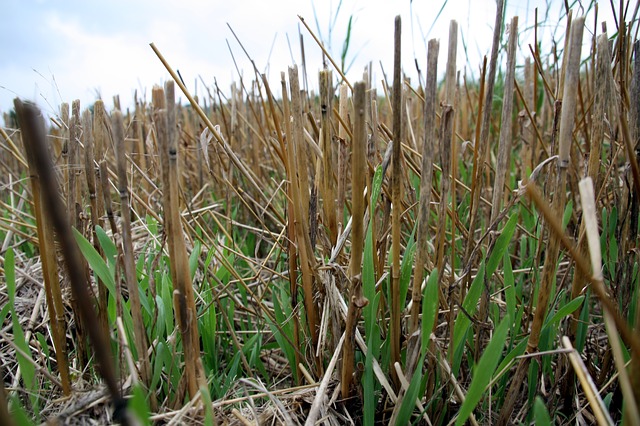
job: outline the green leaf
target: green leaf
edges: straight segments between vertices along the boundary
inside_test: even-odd
[[[497,268],[500,261],[503,257],[510,243],[515,230],[518,218],[518,214],[512,214],[499,236],[492,250],[488,261],[487,262],[486,275],[490,278]]]
[[[401,309],[404,309],[409,285],[411,281],[414,262],[414,257],[417,245],[414,236],[416,227],[414,227],[414,231],[409,239],[402,261],[400,269],[400,278],[399,282],[400,292],[400,305]]]
[[[16,353],[18,362],[26,388],[31,391],[36,384],[35,377],[35,369],[32,354],[30,348],[20,324],[18,316],[14,308],[15,304],[16,287],[15,278],[15,260],[13,248],[9,247],[5,254],[4,266],[8,298],[8,305],[10,308],[12,320],[13,341],[21,351]],[[32,399],[34,402],[38,399],[36,395]]]
[[[477,274],[473,281],[463,302],[463,308],[469,315],[473,315],[477,308],[477,304],[484,287],[485,267],[484,260],[480,265]],[[463,342],[463,341],[471,322],[465,313],[460,313],[455,320],[454,335],[454,349]]]
[[[294,342],[294,334],[293,325],[290,320],[291,316],[291,300],[283,284],[279,290],[279,297],[274,290],[272,300],[275,318],[280,329],[267,318],[270,328],[280,348],[284,353],[289,363],[295,379],[298,371],[296,364],[295,350],[290,342]]]
[[[213,414],[211,396],[209,390],[204,386],[200,388],[200,392],[204,403],[204,409],[205,413],[204,424],[206,426],[214,426],[214,418]]]
[[[579,296],[574,299],[559,309],[549,318],[545,324],[544,328],[554,325],[558,323],[567,316],[573,313],[582,303],[585,297],[586,296]]]
[[[15,283],[15,260],[13,248],[9,247],[6,252],[5,255],[4,267],[8,298],[11,306],[13,306],[15,301],[16,284]]]
[[[105,285],[111,294],[116,295],[114,275],[103,259],[88,240],[73,227],[73,233],[77,243],[83,255],[91,268]]]
[[[516,300],[515,281],[512,269],[511,260],[509,255],[506,252],[503,259],[503,270],[504,278],[505,294],[505,298],[507,309],[507,313],[511,318],[515,318],[516,314]]]
[[[189,261],[190,275],[192,282],[193,280],[198,266],[198,262],[201,252],[202,245],[199,240],[195,240],[194,246],[192,251],[189,257]]]
[[[378,357],[379,349],[377,345],[376,332],[377,301],[375,285],[376,283],[373,249],[374,245],[372,231],[372,224],[375,218],[371,215],[365,239],[362,276],[363,284],[363,296],[368,299],[369,303],[363,310],[363,314],[365,326],[365,337],[367,345],[367,352],[365,356],[364,387],[363,386],[364,400],[364,413],[363,424],[366,426],[373,426],[375,422],[375,415],[377,406],[375,392],[375,379],[373,369],[373,359]],[[370,206],[375,207],[381,193],[383,178],[382,167],[378,166],[375,171],[372,181],[372,189],[371,193]]]
[[[571,198],[567,203],[563,216],[562,227],[563,230],[565,230],[571,218],[573,211],[573,201]]]
[[[427,281],[423,295],[422,306],[422,319],[421,342],[421,354],[425,354],[428,346],[431,333],[438,314],[438,269],[433,269]]]
[[[29,417],[26,412],[22,406],[18,397],[15,396],[11,398],[10,407],[10,415],[17,426],[31,426],[35,424],[29,419]]]
[[[414,373],[408,388],[402,400],[401,405],[396,422],[397,425],[407,425],[410,420],[416,404],[416,400],[422,379],[422,369],[418,367]],[[420,366],[424,363],[424,354],[420,359],[417,365]]]
[[[146,402],[145,393],[140,385],[135,385],[132,390],[132,395],[129,401],[128,406],[134,414],[137,420],[143,425],[151,425],[149,418],[150,416],[150,412]]]
[[[456,426],[464,425],[478,403],[482,398],[489,383],[501,358],[503,348],[511,323],[510,317],[506,315],[502,322],[496,328],[492,338],[485,350],[473,372],[471,383],[467,392],[466,398],[460,409],[456,422]]]
[[[115,267],[115,263],[117,258],[118,252],[117,248],[115,244],[111,238],[107,235],[104,229],[99,226],[96,226],[96,234],[101,247],[106,258],[109,264]]]
[[[578,324],[577,328],[575,345],[576,349],[579,353],[582,353],[584,349],[590,323],[589,318],[590,313],[589,304],[590,290],[586,291],[584,305],[580,313],[580,321]],[[630,318],[634,318],[634,316],[630,316]]]

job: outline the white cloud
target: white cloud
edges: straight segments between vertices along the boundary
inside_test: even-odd
[[[131,105],[134,90],[149,93],[153,84],[162,83],[170,77],[148,45],[152,40],[174,68],[179,69],[191,91],[199,75],[210,86],[215,78],[226,93],[232,80],[239,78],[228,50],[227,40],[246,83],[254,77],[252,67],[227,26],[229,22],[261,72],[270,64],[268,76],[273,89],[278,91],[281,72],[294,62],[300,65],[299,30],[304,38],[309,83],[315,87],[322,56],[320,50],[296,16],[301,14],[314,32],[318,33],[311,1],[218,0],[205,2],[193,0],[178,2],[144,0],[136,2],[120,0],[98,3],[77,1],[69,3],[10,0],[11,16],[0,17],[0,28],[18,28],[26,22],[33,30],[19,33],[15,43],[4,43],[0,48],[0,94],[0,112],[12,108],[12,100],[16,95],[37,100],[46,112],[53,113],[60,102],[80,98],[84,107],[95,100],[97,89],[110,106],[113,94],[119,94],[123,105]],[[445,68],[449,20],[459,19],[458,69],[465,67],[476,75],[482,56],[489,53],[495,10],[494,0],[428,0],[344,0],[340,11],[336,16],[337,1],[314,0],[321,33],[326,42],[330,26],[333,30],[331,44],[333,57],[339,62],[349,16],[354,16],[348,60],[356,59],[348,76],[351,81],[360,78],[364,66],[372,60],[375,82],[382,80],[379,61],[383,63],[389,78],[392,74],[394,16],[400,13],[403,18],[403,64],[405,72],[416,81],[414,57],[425,72],[427,38],[440,38],[440,71]],[[543,21],[549,0],[529,0],[508,3],[506,22],[516,13],[520,15],[520,46],[522,54],[528,56],[528,45],[533,39],[532,27],[535,7],[540,7],[539,22]],[[539,29],[539,39],[550,39],[555,29],[560,36],[565,29],[556,25],[562,2],[551,2],[549,21]],[[608,19],[609,35],[615,31],[609,7],[600,7],[599,20]],[[585,34],[585,45],[590,43],[588,30]],[[587,23],[592,30],[593,16]],[[436,16],[444,2],[442,13]]]

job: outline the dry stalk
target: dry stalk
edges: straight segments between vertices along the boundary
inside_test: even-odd
[[[42,115],[35,105],[23,102],[16,98],[15,106],[21,125],[25,146],[29,145],[35,170],[44,186],[42,193],[43,201],[57,235],[64,256],[67,273],[70,278],[71,289],[76,299],[87,301],[91,299],[86,278],[83,273],[80,251],[74,239],[71,227],[65,214],[65,207],[60,197],[57,181],[46,142]],[[85,324],[91,341],[98,366],[117,411],[122,410],[126,405],[126,401],[120,396],[107,336],[101,333],[101,329],[93,319],[96,315],[90,303],[79,303],[81,317]]]
[[[288,174],[287,178],[291,186],[291,202],[293,206],[293,216],[288,220],[293,221],[295,232],[302,275],[303,295],[308,325],[313,347],[317,347],[318,340],[317,319],[318,318],[313,289],[314,282],[315,260],[311,248],[311,244],[308,229],[308,217],[303,206],[302,190],[298,173],[304,173],[298,170],[296,150],[303,144],[301,124],[302,117],[300,105],[297,75],[297,71],[289,68],[290,92],[292,97],[299,97],[296,103],[298,107],[297,111],[290,111],[290,106],[287,100],[283,98],[285,105],[285,117],[287,141],[286,151],[288,164],[287,170]],[[316,369],[318,373],[322,370],[318,360],[316,357]],[[286,93],[286,84],[283,77],[283,93]],[[298,133],[294,129],[294,125],[297,121]],[[304,171],[306,174],[306,165]]]
[[[591,143],[588,162],[587,176],[591,177],[597,189],[599,186],[601,141],[604,137],[605,115],[606,105],[611,95],[609,82],[612,77],[610,68],[611,58],[607,33],[598,36],[597,47],[597,66],[596,70],[594,112],[592,116],[592,124]],[[565,408],[569,409],[573,400],[575,375],[570,371],[564,383],[563,390]],[[572,300],[580,295],[585,285],[586,279],[577,268],[573,274],[571,296]],[[568,332],[569,341],[574,341],[577,331],[579,318],[582,310],[579,308],[573,313]],[[585,257],[587,254],[587,242],[583,239],[578,249]],[[580,236],[585,233],[585,223],[584,218],[580,225]]]
[[[103,257],[102,247],[98,240],[96,229],[97,226],[103,226],[101,218],[103,208],[100,197],[96,195],[96,175],[99,171],[94,160],[94,137],[91,113],[89,110],[85,110],[82,116],[83,140],[85,156],[85,175],[90,204],[90,213],[93,247]],[[97,304],[98,316],[98,321],[105,335],[109,335],[109,328],[107,310],[107,289],[101,279],[97,278],[98,296]],[[98,110],[94,106],[94,111]]]
[[[252,187],[273,213],[277,216],[280,221],[284,222],[283,218],[279,217],[279,212],[275,209],[267,196],[257,182],[253,174],[231,149],[226,141],[207,116],[194,97],[190,93],[184,85],[176,72],[172,68],[161,53],[153,43],[149,45],[170,74],[175,82],[188,99],[192,107],[209,130],[213,135],[223,150],[228,156],[230,160],[237,168],[240,173],[245,177]],[[259,203],[255,203],[260,207]]]
[[[307,30],[312,36],[316,42],[323,52],[324,56],[329,59],[335,70],[339,73],[343,81],[353,92],[353,88],[342,71],[341,72],[341,67],[338,66],[330,54],[326,49],[323,42],[321,42],[308,25],[305,20],[302,16],[298,15],[298,17],[303,24]]]
[[[635,144],[636,156],[638,156],[638,141],[640,137],[640,41],[636,41],[634,45],[634,50],[635,58],[634,65],[633,88],[630,99],[633,133]],[[640,355],[632,356],[631,367],[631,378],[636,402],[640,405]],[[632,218],[631,223],[636,226],[631,225],[633,231],[632,235],[636,235],[637,225],[637,213],[640,195],[637,191],[634,194],[634,200],[636,200],[636,210],[632,212]],[[636,334],[640,329],[640,309],[636,309],[635,326]],[[637,301],[640,302],[640,294]]]
[[[510,169],[510,156],[512,148],[512,118],[514,95],[515,68],[517,51],[518,25],[518,16],[513,17],[509,26],[509,38],[507,52],[507,64],[506,68],[498,150],[490,218],[490,223],[495,222],[502,208],[502,204],[505,197],[505,182]],[[475,355],[477,361],[480,357],[485,343],[485,337],[488,330],[485,326],[488,317],[490,285],[491,277],[485,277],[485,285],[481,297],[479,311],[480,322],[476,330],[476,342]]]
[[[354,125],[352,147],[352,219],[351,242],[351,254],[349,268],[350,285],[349,290],[348,309],[345,330],[345,340],[343,353],[341,390],[343,398],[347,398],[350,392],[355,356],[355,330],[362,308],[369,302],[363,297],[361,276],[364,239],[364,225],[363,221],[365,209],[364,193],[366,176],[366,151],[367,147],[365,123],[366,93],[366,82],[357,82],[354,87]]]
[[[562,341],[564,348],[571,350],[568,354],[569,359],[581,383],[586,396],[594,412],[598,425],[602,426],[607,425],[615,425],[609,414],[604,403],[599,395],[598,390],[591,376],[580,355],[573,347],[568,337],[564,335]]]
[[[186,385],[190,398],[195,398],[199,389],[205,382],[203,369],[200,357],[199,335],[197,325],[197,311],[195,305],[194,294],[189,269],[188,258],[180,218],[178,184],[177,155],[177,142],[175,138],[175,132],[168,128],[169,121],[175,123],[175,116],[172,121],[168,119],[169,111],[163,108],[166,102],[173,102],[173,82],[167,82],[167,95],[165,101],[165,92],[160,88],[155,88],[153,92],[153,102],[155,107],[160,109],[155,110],[155,120],[163,179],[164,186],[163,196],[165,227],[171,263],[171,273],[174,285],[174,306],[183,342],[186,379]]]
[[[336,214],[334,176],[333,134],[331,120],[333,109],[333,101],[334,93],[332,83],[332,73],[328,70],[322,70],[319,77],[320,82],[321,118],[321,136],[320,140],[322,153],[322,183],[320,187],[323,201],[323,209],[325,224],[329,230],[329,235],[332,246],[336,244],[338,231],[336,219]]]
[[[447,243],[447,216],[451,216],[451,238],[449,259],[455,259],[455,228],[456,224],[455,203],[455,193],[456,145],[454,140],[455,130],[457,99],[456,101],[457,83],[456,63],[457,49],[458,25],[456,21],[451,20],[449,30],[449,39],[445,81],[445,98],[442,106],[441,121],[442,129],[440,147],[442,170],[441,181],[442,185],[439,202],[439,220],[436,238],[437,263],[439,286],[439,303],[447,309],[449,308],[447,321],[449,329],[450,340],[453,341],[455,318],[455,312],[452,307],[456,304],[456,291],[445,292],[445,269],[447,262],[445,255],[445,247]],[[447,288],[453,284],[453,272],[448,277]],[[449,300],[440,296],[449,293]],[[452,209],[447,208],[450,202]]]
[[[510,156],[512,143],[512,124],[513,96],[515,76],[515,68],[518,31],[518,16],[512,18],[509,28],[509,39],[507,53],[507,66],[505,74],[504,92],[501,118],[496,175],[494,183],[490,222],[494,222],[501,209],[504,197],[506,176],[509,169]]]
[[[566,185],[567,173],[570,163],[570,151],[576,104],[576,88],[579,80],[580,59],[582,36],[584,28],[584,16],[575,19],[571,29],[571,39],[565,62],[567,63],[561,116],[559,136],[559,155],[555,189],[553,193],[552,209],[556,218],[561,217],[564,211],[566,202]],[[560,237],[556,234],[551,234],[546,250],[542,278],[538,292],[538,298],[526,350],[528,354],[537,351],[544,320],[546,316],[548,302],[552,296],[551,292],[554,280],[560,245]],[[519,363],[508,392],[500,414],[499,425],[507,424],[516,401],[520,393],[520,387],[528,369],[530,358],[522,358]]]
[[[115,110],[112,115],[112,132],[116,156],[118,180],[118,189],[121,205],[122,231],[121,229],[124,278],[127,286],[133,323],[135,348],[140,366],[140,377],[143,383],[148,386],[151,379],[151,369],[147,355],[148,347],[148,339],[143,319],[135,263],[135,258],[131,233],[131,213],[127,173],[126,151],[124,137],[124,126],[122,112]]]
[[[504,4],[505,0],[497,0],[497,6],[489,68],[489,74],[487,80],[483,82],[486,86],[485,96],[480,106],[479,117],[482,115],[482,120],[480,128],[479,139],[476,140],[475,155],[477,159],[474,157],[473,185],[471,193],[471,207],[469,231],[469,235],[474,235],[483,185],[485,162],[488,156],[489,148],[490,125],[495,83],[497,68],[497,59],[500,46],[500,37],[502,28]],[[466,252],[470,253],[470,246],[475,244],[472,237]]]
[[[280,137],[281,150],[288,155],[285,162],[284,160],[286,175],[288,176],[286,190],[289,201],[287,204],[287,213],[289,220],[287,224],[288,256],[289,278],[290,285],[291,305],[294,323],[294,340],[296,348],[300,347],[299,338],[299,331],[300,323],[298,313],[298,287],[297,289],[298,271],[297,265],[298,257],[298,253],[296,241],[296,230],[295,221],[296,213],[294,199],[294,187],[296,184],[292,177],[293,172],[290,168],[289,157],[290,149],[285,146],[280,125],[274,114],[274,124]],[[282,86],[284,117],[290,117],[290,111],[284,74],[282,72]],[[291,368],[296,368],[296,379],[300,381],[300,370],[298,366],[301,364],[300,359],[300,353],[297,349],[295,352],[296,360],[296,366]],[[289,120],[285,120],[285,128],[288,135],[290,131]],[[271,95],[270,99],[272,114],[274,111]],[[288,142],[287,146],[292,145]]]
[[[592,178],[588,177],[580,181],[579,186],[584,219],[583,223],[586,231],[588,246],[588,250],[594,278],[597,282],[593,284],[600,287],[601,292],[606,292],[603,284],[602,263],[602,257],[600,245],[600,238],[596,213],[596,205],[593,182]],[[611,313],[605,311],[604,318],[606,328],[613,354],[616,367],[619,374],[618,379],[620,383],[625,402],[624,406],[627,423],[637,426],[640,422],[640,416],[629,376],[625,366],[625,362],[620,342],[620,338]],[[600,404],[594,404],[593,398],[602,403],[598,392],[591,392],[595,395],[589,399],[594,410],[600,419],[605,418],[610,421],[608,411]],[[586,382],[580,377],[584,388]],[[571,360],[575,370],[577,365]],[[569,339],[565,335],[564,339]]]
[[[69,125],[67,176],[67,206],[70,224],[82,233],[84,229],[83,222],[81,218],[82,206],[80,187],[78,183],[78,176],[81,172],[80,161],[80,142],[82,133],[82,129],[80,119],[80,101],[75,99],[72,103],[72,113]],[[84,325],[80,319],[78,303],[81,303],[71,296],[70,301],[76,324],[76,337],[78,356],[78,362],[81,369],[84,369],[89,356],[84,328]],[[87,262],[81,257],[83,272],[88,280],[90,276]]]
[[[22,131],[22,139],[28,164],[33,197],[34,209],[45,291],[51,332],[64,395],[70,395],[71,386],[66,338],[66,323],[64,315],[64,308],[58,274],[58,262],[54,239],[54,228],[51,216],[47,214],[46,193],[48,189],[47,182],[45,182],[37,163],[37,149],[44,149],[47,156],[49,152],[44,141],[35,141],[35,138],[45,138],[43,124],[38,123],[39,112],[34,105],[24,104],[16,98],[16,110]]]
[[[344,82],[339,89],[339,107],[338,118],[341,124],[338,129],[338,173],[336,215],[337,213],[338,229],[339,234],[343,232],[344,209],[346,194],[347,171],[348,157],[348,138],[349,130],[346,123],[348,123],[348,87]]]
[[[434,148],[436,144],[436,136],[435,132],[436,120],[437,88],[437,62],[440,42],[436,39],[431,39],[428,45],[428,53],[425,94],[424,117],[424,134],[422,144],[422,155],[419,208],[418,215],[418,227],[416,239],[417,248],[412,289],[412,305],[409,332],[411,336],[420,329],[419,320],[419,315],[421,311],[422,284],[424,272],[428,257],[429,225],[429,219],[433,170]],[[407,368],[407,375],[412,376],[413,368]],[[416,342],[415,348],[419,347],[417,339],[412,341]],[[406,352],[411,353],[412,349]]]
[[[402,308],[400,298],[400,259],[401,237],[400,217],[402,212],[402,152],[401,148],[402,142],[402,116],[403,112],[402,103],[403,88],[402,79],[401,52],[401,16],[396,16],[395,20],[394,43],[394,70],[392,103],[393,107],[393,140],[392,163],[392,204],[393,208],[392,219],[392,257],[391,280],[391,306],[390,340],[391,352],[390,365],[400,362],[401,314]],[[391,377],[396,390],[400,390],[400,382],[395,370],[391,368]]]
[[[298,197],[299,209],[297,217],[296,228],[301,230],[303,238],[297,240],[306,247],[301,259],[303,274],[303,282],[307,315],[311,318],[309,324],[313,342],[315,347],[318,341],[317,319],[318,315],[316,303],[313,299],[313,284],[316,277],[316,260],[313,253],[313,246],[311,242],[311,235],[317,231],[309,228],[312,222],[310,211],[310,191],[308,166],[307,144],[304,137],[302,95],[300,90],[297,65],[289,68],[289,78],[291,101],[291,116],[292,130],[288,135],[291,139],[296,166],[293,170],[297,175],[299,192]],[[317,371],[321,371],[319,363]]]

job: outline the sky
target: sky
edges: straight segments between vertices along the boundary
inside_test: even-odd
[[[477,77],[482,57],[490,52],[496,5],[494,0],[214,0],[208,1],[127,0],[94,1],[82,0],[3,0],[0,27],[0,113],[11,110],[15,96],[37,102],[46,114],[56,115],[60,103],[79,99],[84,108],[100,97],[111,108],[113,96],[119,94],[123,108],[133,105],[134,94],[149,101],[152,87],[171,78],[148,44],[153,42],[174,69],[178,69],[191,93],[205,93],[204,83],[211,89],[217,83],[223,93],[230,94],[230,84],[242,76],[245,84],[254,77],[252,64],[233,35],[232,29],[261,73],[266,73],[272,88],[280,87],[280,74],[294,64],[301,65],[300,34],[303,38],[309,85],[317,88],[317,71],[322,68],[322,53],[297,16],[302,16],[316,35],[321,38],[334,58],[339,62],[350,19],[351,29],[346,60],[349,81],[359,80],[367,63],[372,62],[373,82],[383,80],[383,71],[392,79],[394,19],[397,14],[402,17],[402,51],[404,72],[417,82],[416,60],[422,72],[426,70],[426,47],[429,39],[440,39],[439,71],[445,69],[449,22],[456,18],[459,26],[457,68]],[[519,44],[521,64],[533,41],[534,10],[538,7],[539,39],[548,44],[554,39],[562,41],[565,22],[563,0],[507,0],[506,22],[519,15]],[[583,51],[587,51],[593,35],[594,13],[589,0],[576,0],[574,15],[588,14]],[[608,2],[603,2],[597,21],[607,20],[610,35],[616,30]]]

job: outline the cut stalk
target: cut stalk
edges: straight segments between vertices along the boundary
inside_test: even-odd
[[[597,48],[597,65],[596,73],[594,111],[592,118],[592,130],[591,145],[589,154],[587,174],[597,188],[599,180],[601,142],[604,137],[605,115],[606,105],[611,95],[609,82],[612,77],[610,67],[611,59],[608,38],[605,32],[598,37]],[[565,411],[570,410],[573,403],[575,376],[574,371],[569,371],[563,385],[564,405]],[[572,300],[581,294],[586,282],[586,277],[576,268],[573,276],[571,294]],[[568,336],[571,342],[575,341],[582,309],[580,308],[573,312],[568,332]],[[586,257],[588,249],[586,240],[582,239],[582,243],[577,249]],[[585,221],[582,220],[580,226],[580,235],[585,234]]]
[[[601,292],[606,292],[603,282],[602,263],[602,257],[596,212],[593,181],[588,177],[580,181],[579,186],[584,218],[583,222],[587,236],[588,252],[591,262],[593,276],[597,282],[593,285],[599,286]],[[625,402],[625,409],[626,423],[636,426],[640,424],[640,417],[634,393],[626,367],[619,336],[612,314],[605,310],[604,320],[616,367],[619,374],[618,379]],[[606,418],[608,424],[613,424],[607,410],[603,405],[594,403],[595,401],[602,403],[598,393],[587,394],[599,420]],[[580,376],[581,382],[585,383]]]
[[[362,308],[367,305],[367,300],[363,298],[362,281],[361,277],[364,239],[364,227],[363,223],[365,208],[364,194],[366,175],[366,149],[367,145],[365,123],[366,93],[366,82],[357,82],[354,86],[354,125],[352,147],[352,215],[351,246],[351,255],[349,267],[350,284],[349,289],[348,309],[345,330],[345,340],[343,350],[341,391],[343,398],[349,398],[355,357],[355,330]]]
[[[80,142],[82,131],[80,116],[80,100],[74,100],[72,104],[72,112],[69,127],[68,154],[68,173],[67,206],[70,224],[80,232],[83,233],[84,227],[81,217],[82,208],[81,201],[80,185],[78,183],[78,176],[81,172],[80,161]],[[79,301],[72,297],[70,299],[76,325],[76,341],[78,356],[78,362],[81,369],[85,369],[86,364],[89,356],[84,328],[84,325],[80,319],[79,309],[78,305]],[[83,273],[88,279],[90,275],[87,263],[84,258],[81,258]]]
[[[631,95],[631,106],[632,127],[633,131],[632,136],[635,143],[636,158],[638,158],[638,141],[640,137],[640,41],[634,42],[634,49],[635,59],[634,63],[633,88]],[[631,377],[634,393],[636,403],[640,404],[640,354],[636,354],[632,357],[631,370]],[[632,235],[637,235],[637,214],[640,195],[636,190],[633,195],[636,207],[632,214],[632,218],[631,223],[636,226],[631,225],[632,229]],[[635,327],[636,334],[640,329],[640,309],[636,308]],[[640,293],[638,295],[636,306],[640,306]]]
[[[579,83],[580,57],[583,31],[584,27],[584,16],[574,19],[570,33],[571,40],[565,63],[567,61],[561,116],[559,136],[559,154],[555,189],[553,193],[552,207],[555,217],[562,217],[566,202],[566,185],[567,173],[570,163],[570,151],[576,104],[576,88]],[[541,283],[538,292],[537,303],[530,334],[528,339],[526,353],[532,353],[537,350],[549,300],[553,297],[551,293],[555,276],[560,244],[560,239],[558,235],[552,233],[549,237],[549,243],[546,249]],[[520,360],[501,411],[498,424],[503,425],[507,424],[520,391],[520,387],[528,369],[531,358],[526,356]]]
[[[103,254],[102,247],[98,240],[96,229],[97,226],[102,226],[102,220],[100,219],[102,208],[102,204],[96,194],[96,174],[99,173],[98,169],[95,165],[94,156],[94,138],[91,111],[85,110],[82,116],[82,122],[83,132],[82,137],[85,150],[85,174],[87,187],[90,203],[90,210],[92,237],[93,246],[102,258]],[[96,277],[98,292],[97,306],[98,314],[98,321],[105,335],[109,335],[109,328],[107,310],[107,289],[102,280]]]
[[[436,142],[436,135],[435,131],[436,121],[437,87],[437,61],[439,49],[439,43],[438,39],[431,39],[428,45],[428,53],[425,94],[424,117],[424,135],[422,143],[422,155],[420,191],[416,244],[417,248],[412,290],[412,305],[409,332],[411,336],[419,330],[419,315],[421,311],[422,283],[428,256],[427,250],[429,238],[429,220],[433,169],[434,149]],[[412,375],[413,370],[408,368],[408,376]],[[415,341],[417,348],[419,340]]]
[[[401,58],[401,18],[398,14],[395,19],[394,46],[394,72],[392,105],[393,103],[393,141],[392,164],[392,257],[391,280],[391,321],[390,325],[391,353],[390,366],[400,362],[401,311],[400,290],[400,254],[401,240],[400,217],[402,210],[402,152],[401,148],[402,142],[402,121],[403,107],[402,98],[403,92]],[[396,391],[400,389],[401,385],[395,369],[391,369],[391,375]]]
[[[44,128],[44,123],[40,112],[35,105],[22,102],[16,98],[15,105],[25,140],[25,146],[29,145],[36,172],[44,185],[42,193],[45,206],[57,235],[64,256],[67,273],[70,278],[71,289],[76,299],[86,301],[91,299],[82,267],[80,251],[74,239],[72,230],[61,199],[56,177],[46,142]],[[79,303],[81,317],[87,328],[99,369],[117,411],[123,410],[126,406],[126,401],[121,397],[116,378],[107,336],[103,335],[96,321],[92,321],[96,315],[90,303]],[[125,423],[127,425],[125,412]]]
[[[346,169],[348,162],[348,130],[345,126],[348,121],[348,86],[344,83],[340,85],[339,94],[339,119],[341,123],[338,130],[338,168],[337,201],[336,210],[338,225],[338,232],[342,233],[343,229],[344,207],[346,195],[346,182],[347,173]]]
[[[47,212],[46,198],[47,184],[40,172],[37,162],[35,149],[39,149],[39,142],[48,156],[49,153],[44,141],[34,141],[35,138],[45,138],[43,126],[38,120],[39,112],[34,105],[24,104],[16,98],[15,104],[19,122],[22,130],[22,140],[28,164],[32,191],[37,233],[49,319],[53,343],[64,395],[71,395],[71,386],[66,338],[66,323],[64,315],[64,308],[58,274],[58,264],[54,239],[54,227],[50,216]],[[23,118],[22,114],[32,114]],[[32,120],[31,124],[26,120]]]
[[[332,83],[332,73],[328,70],[320,71],[320,85],[321,131],[322,169],[322,182],[321,187],[323,202],[323,212],[325,220],[325,225],[329,230],[329,235],[332,246],[336,244],[338,231],[336,219],[336,212],[334,184],[334,165],[332,145],[333,135],[331,120],[333,109],[333,99],[334,95]]]
[[[518,32],[518,17],[514,16],[511,21],[509,28],[509,37],[507,53],[507,66],[505,74],[504,90],[498,150],[498,155],[491,208],[490,225],[495,221],[501,210],[504,197],[506,179],[510,169],[510,156],[512,148],[512,116],[513,108],[516,54]],[[485,326],[488,317],[490,288],[489,284],[492,277],[485,277],[485,287],[482,293],[479,310],[480,323],[476,329],[476,340],[475,357],[478,361],[483,350],[487,330]]]
[[[177,143],[174,130],[169,128],[169,122],[175,123],[175,118],[169,119],[169,111],[175,113],[172,107],[164,110],[165,102],[172,103],[174,98],[173,83],[169,81],[166,85],[167,90],[166,101],[164,91],[159,88],[154,89],[153,95],[154,107],[159,108],[155,112],[155,118],[162,169],[163,181],[166,185],[163,190],[163,199],[165,218],[165,229],[170,253],[172,277],[174,285],[174,307],[183,342],[186,379],[186,385],[190,398],[195,398],[199,389],[205,384],[204,374],[200,356],[199,334],[197,324],[197,313],[190,274],[187,254],[180,217],[179,204],[177,158]]]
[[[436,248],[437,256],[436,266],[438,270],[439,290],[439,302],[445,309],[449,309],[447,322],[451,341],[453,340],[454,322],[455,291],[448,292],[450,297],[448,301],[440,296],[445,294],[445,283],[448,275],[447,289],[453,282],[454,237],[455,219],[455,207],[451,209],[451,238],[449,259],[451,259],[451,273],[446,275],[445,270],[447,262],[445,255],[445,246],[447,246],[447,227],[448,205],[451,200],[451,206],[455,206],[454,182],[455,176],[455,142],[453,138],[455,130],[456,85],[457,87],[456,68],[458,25],[453,19],[450,23],[447,62],[445,80],[445,99],[442,105],[441,122],[442,128],[440,144],[441,163],[442,167],[441,182],[441,190],[439,204],[438,226],[436,238],[437,244]],[[450,351],[451,357],[454,352]]]
[[[116,110],[112,115],[112,130],[117,164],[118,188],[121,206],[122,230],[121,228],[124,277],[127,286],[134,331],[134,339],[138,361],[140,365],[140,378],[143,383],[148,386],[151,379],[151,370],[147,354],[148,348],[148,339],[143,319],[136,270],[131,232],[131,218],[129,194],[126,163],[124,133],[124,127],[122,113]]]
[[[304,236],[304,242],[306,246],[305,262],[309,264],[309,278],[315,277],[315,259],[313,252],[311,241],[311,235],[312,231],[310,228],[311,221],[310,212],[310,190],[308,166],[308,145],[305,140],[304,135],[304,129],[303,125],[304,121],[302,99],[302,95],[299,84],[298,71],[297,65],[289,68],[289,78],[291,102],[292,132],[289,134],[294,148],[295,162],[298,182],[301,212],[301,216],[297,217]],[[317,313],[316,306],[311,297],[313,284],[311,284],[304,292],[309,292],[307,301],[313,305],[314,324],[316,323]],[[315,327],[311,329],[312,335],[317,335],[317,331]]]
[[[312,252],[308,226],[308,201],[304,209],[304,199],[302,194],[301,181],[297,172],[306,174],[306,165],[304,171],[299,171],[297,164],[297,151],[300,145],[304,144],[301,125],[302,115],[300,108],[299,90],[296,67],[289,69],[290,93],[292,98],[298,97],[297,101],[291,103],[292,109],[289,116],[285,117],[287,139],[288,179],[292,186],[292,201],[294,208],[294,217],[290,218],[294,223],[302,276],[302,283],[307,322],[313,347],[317,347],[318,339],[317,319],[318,317],[316,305],[314,299],[314,281],[315,259]],[[317,374],[323,369],[317,361],[316,366]],[[306,199],[308,199],[308,191]]]

